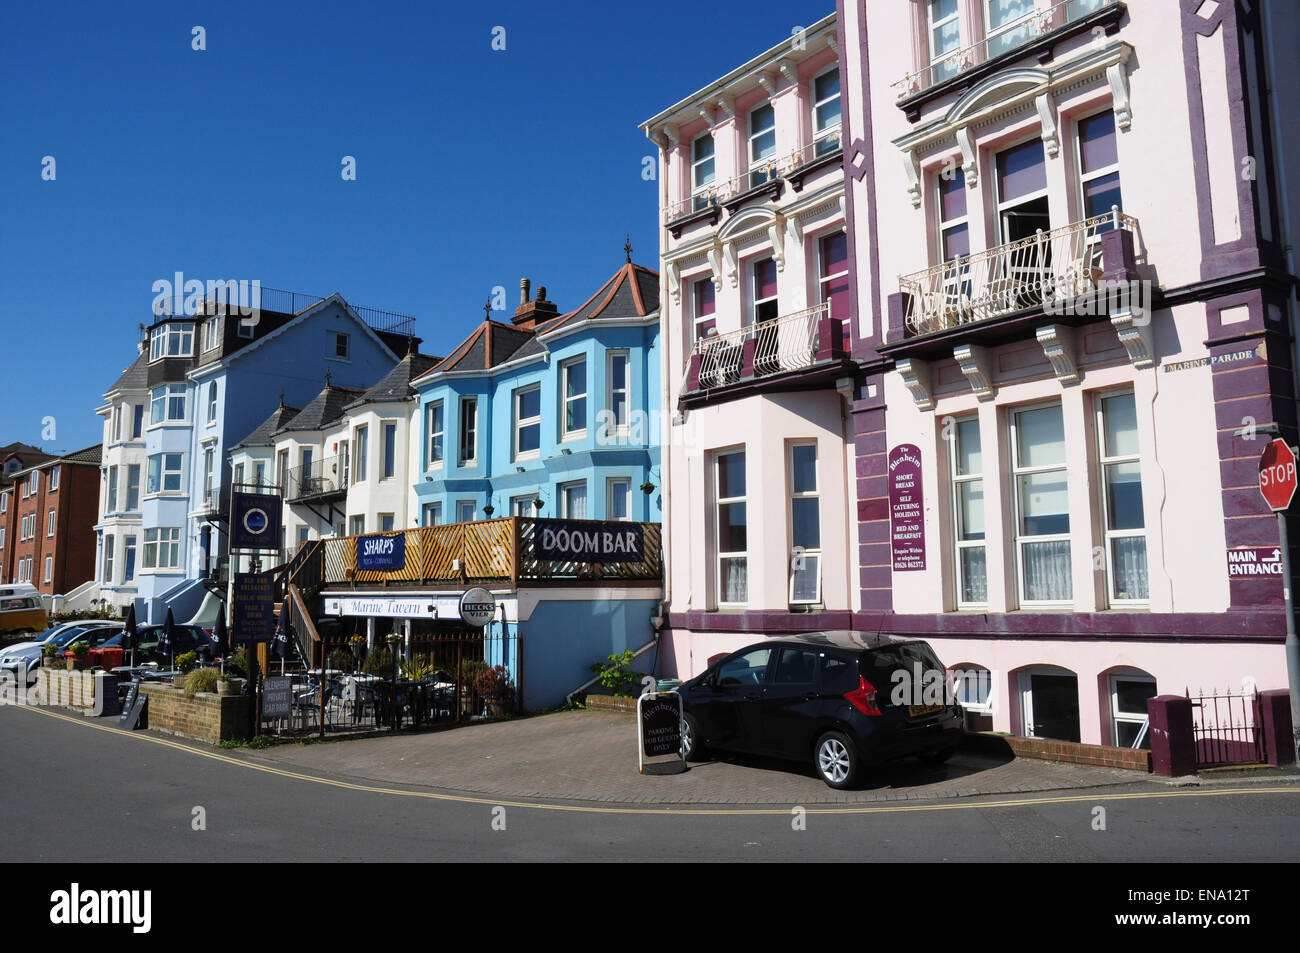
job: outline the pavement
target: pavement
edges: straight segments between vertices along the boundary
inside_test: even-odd
[[[859,790],[841,791],[828,788],[807,765],[741,756],[729,756],[690,766],[685,773],[664,775],[638,774],[636,722],[629,714],[587,710],[463,726],[450,730],[313,744],[286,744],[241,753],[241,758],[291,769],[377,782],[518,799],[528,798],[601,803],[672,804],[851,804],[1088,789],[1151,783],[1152,776],[1139,772],[1028,759],[1001,759],[960,752],[944,765],[930,766],[909,758],[868,774]]]

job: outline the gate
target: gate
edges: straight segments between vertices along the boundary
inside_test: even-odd
[[[1262,726],[1261,708],[1257,692],[1241,693],[1212,693],[1193,696],[1185,690],[1193,708],[1193,732],[1197,768],[1241,764],[1265,763],[1266,758]]]

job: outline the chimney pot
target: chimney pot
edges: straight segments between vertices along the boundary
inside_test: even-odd
[[[530,279],[526,278],[521,278],[520,285],[520,306],[529,303]]]
[[[546,300],[546,286],[539,286],[537,299],[540,301]]]

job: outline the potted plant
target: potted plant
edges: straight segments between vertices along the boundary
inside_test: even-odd
[[[491,518],[495,510],[493,505],[489,503],[483,507],[483,511],[486,517]]]
[[[217,683],[217,694],[220,696],[225,696],[237,694],[235,682],[228,676],[221,676]]]
[[[58,647],[52,643],[44,646],[42,650],[42,659],[44,667],[54,667],[62,664],[64,660],[60,656]]]
[[[67,662],[67,671],[80,671],[88,668],[90,648],[88,642],[77,642],[71,648],[71,657]]]
[[[492,668],[486,667],[475,676],[474,684],[476,692],[487,701],[490,712],[493,716],[509,715],[513,709],[514,684],[509,672],[503,665]]]
[[[545,505],[543,500],[539,497],[540,498],[535,498],[532,502],[533,507],[538,511]]]
[[[366,640],[364,636],[358,635],[354,635],[349,638],[348,643],[354,657],[359,661],[364,657],[366,650]]]
[[[197,653],[193,651],[188,651],[176,657],[176,665],[178,670],[184,675],[189,673],[196,668],[198,658]]]
[[[641,483],[640,488],[645,495],[650,495],[656,489],[655,484],[649,481]]]
[[[216,693],[221,680],[219,674],[215,668],[198,668],[187,674],[185,680],[185,694],[190,697],[200,693]]]

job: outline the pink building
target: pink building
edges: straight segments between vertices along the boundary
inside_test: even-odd
[[[977,725],[1019,734],[1125,746],[1145,745],[1145,699],[1152,694],[1286,687],[1282,582],[1273,554],[1279,533],[1254,484],[1268,424],[1296,443],[1294,226],[1295,121],[1268,90],[1297,90],[1297,25],[1281,4],[1204,0],[870,0],[845,0],[839,8],[854,357],[863,371],[851,410],[860,582],[854,628],[926,637],[947,665],[967,674],[961,690]]]
[[[684,677],[702,671],[709,658],[770,634],[850,626],[860,597],[856,569],[851,409],[855,368],[849,357],[848,245],[844,227],[839,40],[833,14],[794,35],[648,120],[642,128],[660,147],[663,386],[662,470],[667,616],[662,645],[665,669]]]

